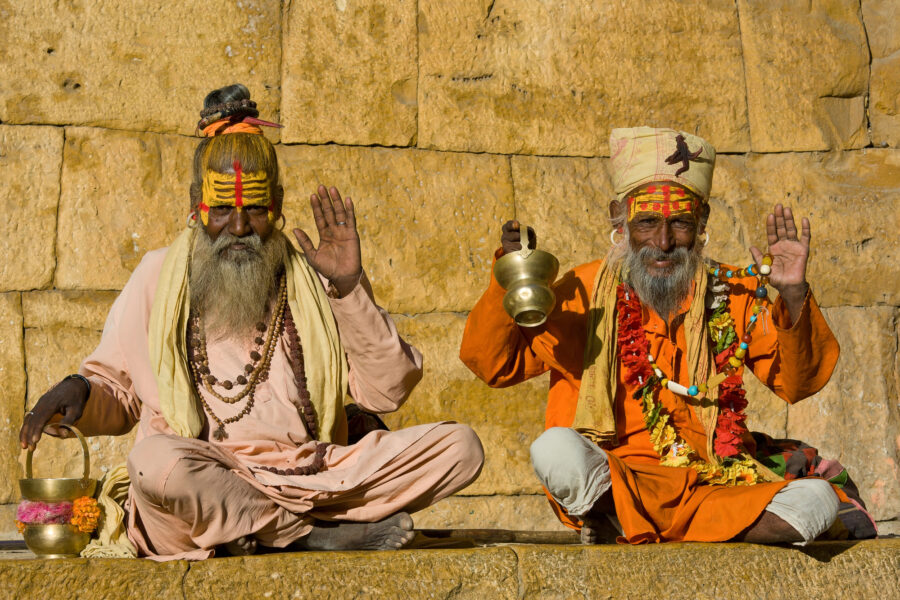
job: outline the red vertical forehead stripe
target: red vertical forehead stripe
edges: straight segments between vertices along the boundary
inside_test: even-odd
[[[243,199],[242,194],[243,190],[242,177],[242,169],[240,161],[236,160],[233,163],[235,175],[235,205],[239,210],[243,205]]]

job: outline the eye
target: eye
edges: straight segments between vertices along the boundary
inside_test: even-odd
[[[245,206],[245,210],[251,215],[262,215],[267,213],[268,211],[267,207],[258,205]]]
[[[225,205],[220,205],[218,206],[214,206],[210,208],[210,213],[216,216],[224,216],[229,215],[233,207]]]

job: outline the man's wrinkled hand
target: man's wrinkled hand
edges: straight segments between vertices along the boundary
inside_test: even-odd
[[[501,244],[504,254],[517,251],[522,249],[520,226],[519,222],[515,220],[508,220],[502,227]],[[530,244],[532,249],[536,248],[537,244],[536,234],[532,228],[527,227]]]
[[[772,258],[771,271],[768,276],[772,286],[776,288],[787,306],[793,322],[797,319],[809,287],[805,277],[811,237],[810,221],[804,217],[801,221],[801,230],[798,232],[791,208],[782,206],[779,202],[766,219],[766,227],[768,251]],[[757,247],[751,247],[750,251],[756,264],[761,265],[763,254]]]
[[[311,195],[310,202],[319,237],[319,245],[317,249],[307,234],[299,229],[293,229],[294,234],[310,265],[319,273],[330,281],[342,297],[349,293],[359,281],[362,272],[360,242],[356,224],[355,210],[351,198],[342,199],[337,188],[319,185],[316,194]]]
[[[26,413],[20,433],[20,444],[23,449],[29,449],[33,450],[40,439],[45,427],[56,415],[61,415],[60,423],[73,425],[81,418],[90,393],[81,381],[74,379],[65,379],[46,393],[39,399],[34,408]],[[58,437],[70,437],[68,431],[54,427],[55,431],[47,431]]]

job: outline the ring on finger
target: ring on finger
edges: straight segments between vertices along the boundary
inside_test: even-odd
[[[346,225],[346,222],[344,221],[337,221],[335,225],[342,226]]]

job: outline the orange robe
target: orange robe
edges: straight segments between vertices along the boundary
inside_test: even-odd
[[[693,469],[661,466],[645,425],[639,401],[632,399],[636,387],[625,384],[620,361],[615,368],[619,379],[615,407],[619,445],[608,452],[616,513],[629,543],[673,541],[726,541],[752,525],[785,482],[733,487],[700,484]],[[553,286],[558,303],[545,324],[535,328],[519,328],[501,307],[504,291],[494,278],[468,317],[459,357],[476,375],[492,387],[506,387],[550,371],[550,382],[545,427],[572,427],[582,375],[590,299],[600,260],[577,267],[563,276]],[[765,385],[790,404],[814,394],[827,383],[839,355],[839,346],[810,293],[796,323],[791,324],[787,310],[780,298],[763,313],[752,335],[745,363]],[[692,297],[688,296],[669,325],[648,307],[643,309],[644,330],[657,365],[675,381],[687,386],[696,383],[689,381],[684,322]],[[706,436],[696,414],[683,398],[663,389],[658,398],[672,416],[677,433],[704,457]],[[734,319],[736,332],[744,332],[752,311],[756,278],[732,280],[728,309]],[[550,499],[562,523],[577,530],[581,524]]]

